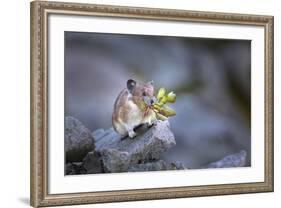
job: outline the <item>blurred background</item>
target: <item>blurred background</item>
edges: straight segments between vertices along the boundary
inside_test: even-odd
[[[234,40],[152,36],[65,32],[65,116],[74,116],[92,131],[101,128],[107,129],[111,127],[111,117],[114,101],[122,89],[126,87],[126,81],[131,78],[141,82],[154,80],[156,92],[160,87],[165,87],[169,91],[175,91],[178,100],[170,106],[177,112],[176,116],[169,118],[172,130],[176,139],[177,145],[164,154],[163,158],[168,161],[180,161],[190,168],[198,168],[225,156],[245,149],[249,157],[246,165],[250,166],[251,144],[250,125],[251,87],[251,42],[247,40]]]

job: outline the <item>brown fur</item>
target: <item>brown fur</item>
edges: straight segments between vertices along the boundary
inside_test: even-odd
[[[135,131],[134,133],[133,128],[141,124],[147,123],[151,124],[155,119],[155,114],[152,110],[148,108],[144,101],[144,99],[150,100],[154,95],[154,86],[150,83],[143,84],[141,83],[136,83],[136,85],[131,92],[126,88],[121,91],[116,100],[114,104],[114,108],[112,116],[112,123],[114,128],[116,132],[123,136],[129,134],[130,138],[135,136]],[[144,94],[142,94],[145,93],[145,97]]]

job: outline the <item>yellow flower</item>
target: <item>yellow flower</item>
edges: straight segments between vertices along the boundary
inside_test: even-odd
[[[156,114],[157,119],[162,120],[163,121],[168,119],[168,118],[159,113]]]
[[[173,109],[166,105],[164,105],[168,102],[173,103],[176,101],[176,95],[173,91],[169,93],[166,96],[166,91],[164,87],[160,88],[157,94],[157,100],[152,106],[152,108],[156,114],[157,119],[160,120],[164,121],[165,120],[172,116],[176,115],[176,113]]]
[[[176,100],[176,95],[173,91],[171,92],[167,95],[167,101],[171,103],[174,103]]]
[[[157,95],[157,99],[159,100],[163,97],[164,97],[166,92],[165,88],[160,88]]]
[[[176,112],[171,108],[167,106],[163,106],[159,111],[159,113],[160,113],[165,116],[168,117],[170,117],[176,115]]]

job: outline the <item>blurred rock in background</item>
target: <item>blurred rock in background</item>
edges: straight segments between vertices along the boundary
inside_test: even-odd
[[[251,57],[251,42],[244,40],[234,40],[206,39],[148,36],[66,32],[65,37],[65,116],[75,116],[92,131],[101,128],[106,129],[111,127],[111,116],[114,102],[119,93],[126,85],[126,81],[131,78],[144,82],[154,80],[155,88],[165,87],[169,91],[175,91],[177,95],[177,101],[172,106],[178,114],[169,119],[177,144],[163,155],[166,161],[182,161],[188,168],[199,168],[211,162],[244,149],[248,155],[246,164],[250,165],[251,156],[250,113],[251,101],[250,97]]]

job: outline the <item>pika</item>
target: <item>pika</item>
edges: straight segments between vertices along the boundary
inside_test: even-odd
[[[147,124],[151,127],[156,120],[156,116],[155,112],[150,108],[156,100],[154,94],[154,90],[153,81],[146,83],[142,83],[134,81],[136,80],[129,79],[127,82],[127,87],[121,91],[116,100],[114,106],[112,117],[112,123],[115,130],[119,134],[124,137],[128,135],[130,138],[134,138],[136,135],[134,128],[143,124]]]

